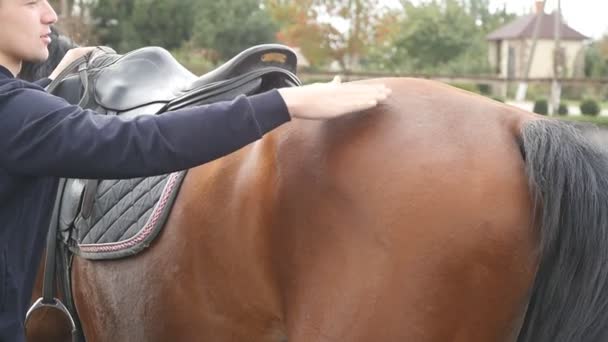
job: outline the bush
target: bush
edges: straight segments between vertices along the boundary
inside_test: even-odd
[[[529,84],[529,85],[527,89],[526,96],[527,99],[543,99],[547,98],[547,94],[550,94],[550,86],[545,84],[533,84]]]
[[[489,95],[491,92],[491,86],[488,84],[477,84],[477,87],[480,93],[480,94],[485,95]]]
[[[537,113],[538,114],[547,115],[548,113],[548,103],[546,99],[539,99],[534,102],[533,112]]]
[[[581,112],[583,115],[596,116],[600,113],[600,108],[596,100],[590,99],[586,99],[581,102],[580,107]]]
[[[215,64],[210,57],[212,53],[201,49],[197,49],[186,44],[180,48],[171,51],[172,55],[183,65],[189,70],[193,73],[197,75],[201,75],[210,71],[215,68]]]
[[[451,83],[450,85],[463,90],[475,93],[480,93],[478,86],[476,84],[466,83]]]
[[[569,114],[569,112],[568,105],[564,103],[560,103],[557,111],[558,115],[560,115],[565,116]]]

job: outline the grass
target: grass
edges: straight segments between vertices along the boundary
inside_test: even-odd
[[[601,127],[608,128],[608,117],[600,116],[586,116],[583,115],[579,116],[563,116],[555,117],[561,120],[569,121],[582,122],[591,123],[597,125]]]

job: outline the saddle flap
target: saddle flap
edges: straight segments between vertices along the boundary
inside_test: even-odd
[[[79,213],[86,180],[78,179],[67,179],[64,188],[64,190],[60,205],[59,220],[59,232],[68,232],[76,219]],[[68,241],[67,237],[63,236],[62,241]]]

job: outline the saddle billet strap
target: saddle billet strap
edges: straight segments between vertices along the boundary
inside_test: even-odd
[[[65,179],[60,179],[49,227],[47,239],[47,253],[45,263],[45,272],[43,280],[42,299],[44,304],[52,304],[55,300],[54,291],[55,289],[56,257],[57,236],[59,213],[59,208],[65,185]]]
[[[89,219],[92,213],[94,201],[98,186],[100,180],[92,179],[88,179],[85,184],[83,197],[82,198],[82,202],[80,214],[84,219]]]

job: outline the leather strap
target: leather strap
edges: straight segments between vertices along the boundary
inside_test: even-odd
[[[65,185],[65,179],[60,179],[52,214],[48,232],[46,248],[46,254],[42,294],[43,292],[42,301],[43,304],[55,304],[55,283],[57,251],[57,236],[58,222],[59,208]]]

